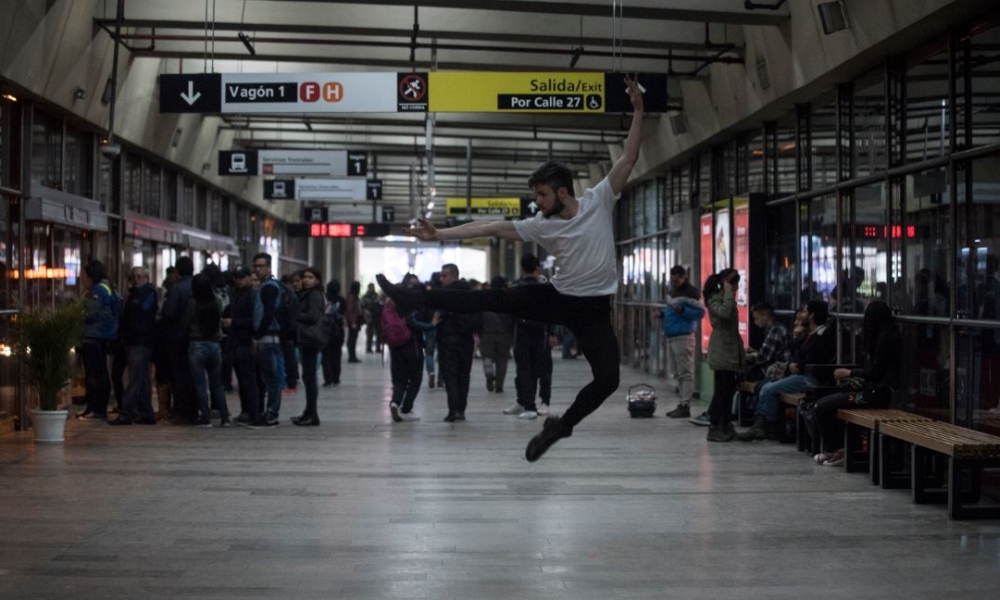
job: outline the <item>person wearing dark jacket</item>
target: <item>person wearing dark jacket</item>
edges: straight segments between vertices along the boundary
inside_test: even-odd
[[[849,377],[861,380],[862,386],[861,391],[837,393],[822,398],[813,406],[816,428],[822,440],[822,452],[814,457],[815,462],[829,466],[840,466],[844,461],[844,425],[836,417],[837,411],[842,408],[854,407],[861,408],[887,408],[891,405],[893,390],[900,388],[901,352],[902,338],[894,322],[891,310],[883,301],[874,301],[866,307],[863,318],[862,339],[865,355],[865,366],[853,369],[839,368],[834,370],[834,377],[839,381]]]
[[[195,392],[188,359],[188,329],[182,323],[184,310],[192,296],[192,280],[194,272],[193,260],[187,256],[178,257],[175,265],[179,279],[170,287],[161,310],[159,323],[165,338],[170,369],[173,404],[173,418],[195,423],[197,410],[194,404]]]
[[[727,268],[706,278],[703,294],[712,329],[709,342],[707,361],[713,373],[714,392],[708,410],[710,422],[707,442],[730,442],[736,437],[732,424],[732,398],[736,390],[736,378],[745,363],[744,350],[738,327],[738,314],[736,300],[739,278],[737,270]]]
[[[340,295],[341,286],[339,280],[333,279],[326,284],[326,293],[325,318],[328,331],[328,341],[322,352],[323,386],[340,385],[342,350],[345,341],[344,320],[344,314],[346,310],[346,299]]]
[[[320,422],[317,409],[318,393],[317,373],[319,352],[326,344],[329,338],[329,333],[324,319],[325,301],[320,273],[317,269],[310,267],[303,270],[300,275],[301,289],[298,294],[297,335],[302,365],[301,373],[306,393],[306,406],[302,415],[291,419],[292,423],[298,426],[318,426]]]
[[[552,368],[551,349],[549,343],[549,325],[544,322],[528,319],[516,318],[513,343],[516,374],[515,378],[516,404],[504,410],[504,414],[515,415],[524,419],[534,419],[540,414],[547,414],[550,401]],[[545,284],[537,256],[525,252],[520,261],[522,277],[516,282],[516,286]],[[536,402],[536,394],[541,398],[543,406],[539,407]]]
[[[787,365],[784,377],[777,381],[770,382],[761,387],[759,392],[754,425],[748,430],[739,434],[736,438],[742,441],[762,440],[775,437],[780,414],[780,396],[784,393],[799,393],[819,383],[815,377],[805,372],[806,365],[832,364],[836,356],[836,330],[827,326],[829,310],[825,302],[816,299],[807,304],[802,314],[805,337],[792,359]]]
[[[76,417],[81,420],[106,420],[111,391],[111,382],[107,364],[107,354],[111,343],[116,339],[118,332],[118,320],[114,310],[115,304],[119,301],[107,277],[106,267],[100,261],[94,260],[87,264],[84,270],[83,284],[90,287],[83,303],[85,314],[81,352],[85,373],[87,405],[85,411]]]
[[[389,347],[392,384],[392,394],[390,402],[390,411],[394,422],[415,421],[420,418],[412,414],[414,403],[422,383],[423,363],[423,341],[421,335],[421,328],[416,322],[416,312],[403,316],[411,333],[410,339],[396,346],[385,344]],[[422,286],[417,276],[410,274],[404,277],[403,286]],[[383,314],[398,314],[395,304],[390,300],[386,300],[382,308]]]
[[[233,355],[233,365],[237,379],[241,410],[240,414],[234,419],[234,424],[243,426],[250,425],[258,426],[262,425],[259,405],[256,361],[253,345],[253,331],[254,308],[257,292],[251,284],[251,270],[246,267],[240,267],[234,273],[235,293],[231,303],[224,311],[223,326],[227,329],[228,339]]]
[[[482,313],[461,314],[447,311],[440,311],[441,319],[437,327],[438,343],[442,376],[445,382],[448,404],[448,414],[443,420],[447,422],[465,421],[465,412],[467,404],[474,351],[474,332],[480,330],[482,325]],[[445,264],[440,271],[443,288],[455,290],[472,290],[471,286],[466,282],[459,279],[459,270],[456,264]]]
[[[480,333],[480,349],[487,390],[491,392],[502,393],[506,377],[508,361],[510,356],[514,326],[514,319],[510,315],[491,312],[483,312],[483,327]],[[491,289],[504,289],[508,286],[504,277],[496,276],[490,282]]]
[[[347,339],[348,363],[357,363],[361,362],[356,355],[356,347],[360,326],[363,322],[360,298],[360,281],[353,281],[350,286],[346,302],[345,320],[348,328]]]
[[[156,423],[155,413],[152,404],[152,386],[150,376],[150,364],[156,328],[157,296],[156,289],[151,285],[148,271],[142,267],[133,267],[129,277],[131,290],[124,305],[120,322],[120,338],[125,348],[127,359],[128,384],[124,392],[123,401],[118,418],[109,422],[113,425],[145,424],[152,425]]]
[[[281,405],[281,385],[279,372],[282,367],[281,326],[278,320],[278,311],[282,293],[286,293],[272,274],[272,257],[266,253],[258,253],[253,260],[253,268],[261,284],[254,305],[253,337],[257,342],[257,363],[263,388],[260,392],[266,395],[266,407],[261,420],[262,426],[275,427],[279,424],[278,418]]]
[[[192,279],[192,297],[185,308],[182,319],[188,329],[189,337],[189,366],[196,394],[198,417],[197,426],[206,428],[211,427],[211,409],[217,410],[220,417],[220,427],[227,427],[231,425],[221,378],[222,357],[221,342],[223,336],[222,329],[222,305],[215,293],[209,275],[202,273]]]

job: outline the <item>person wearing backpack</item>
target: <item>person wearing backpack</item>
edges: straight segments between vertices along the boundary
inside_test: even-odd
[[[301,355],[302,370],[301,374],[306,393],[306,406],[302,415],[291,419],[292,423],[298,426],[318,426],[320,422],[317,409],[318,391],[317,373],[319,352],[328,343],[329,331],[324,320],[325,301],[322,284],[322,276],[317,269],[310,267],[303,270],[300,275],[301,289],[298,295],[297,331],[298,343]]]
[[[387,300],[382,307],[380,318],[380,328],[383,343],[389,347],[391,376],[393,389],[389,407],[394,422],[415,421],[420,418],[412,414],[414,402],[422,384],[423,362],[422,340],[417,326],[414,321],[414,314],[400,315],[395,305],[391,300]],[[415,275],[410,274],[404,277],[403,286],[418,286],[422,285]]]
[[[86,410],[76,417],[81,420],[101,420],[106,421],[111,391],[111,382],[107,362],[107,354],[111,343],[116,339],[118,332],[119,316],[121,311],[121,299],[108,280],[106,266],[98,260],[93,260],[84,267],[83,285],[90,288],[83,302],[85,314],[81,354],[85,372],[86,400]]]
[[[150,364],[156,324],[157,296],[155,288],[151,285],[149,273],[144,267],[134,267],[129,275],[130,292],[123,308],[120,324],[120,337],[127,357],[128,384],[125,389],[118,419],[108,422],[112,425],[155,424],[156,420],[152,405],[152,386],[150,376]]]
[[[253,257],[253,268],[261,284],[254,307],[254,338],[257,343],[257,357],[258,367],[266,396],[266,407],[261,420],[257,425],[251,424],[251,428],[260,427],[276,427],[279,423],[278,419],[281,405],[281,384],[279,371],[282,367],[282,348],[281,344],[282,322],[287,323],[288,315],[289,292],[287,288],[272,276],[272,257],[266,253],[259,253]],[[297,308],[297,301],[293,304]]]
[[[465,421],[465,412],[468,398],[474,350],[474,334],[482,328],[482,313],[473,313],[465,314],[448,311],[440,311],[441,319],[437,329],[440,358],[441,375],[445,382],[448,404],[448,413],[444,420],[446,422]],[[459,270],[456,264],[445,264],[441,270],[441,281],[444,289],[457,290],[472,290],[471,286],[465,281],[459,279]]]
[[[344,313],[346,309],[346,300],[340,295],[341,285],[338,280],[333,279],[326,284],[326,306],[325,317],[329,332],[328,341],[322,352],[322,361],[324,382],[323,387],[340,384],[342,349],[345,339],[344,326],[345,322]]]
[[[182,323],[184,309],[193,295],[192,286],[194,271],[193,259],[188,256],[177,257],[175,266],[179,279],[168,289],[160,315],[159,324],[164,336],[171,380],[171,393],[173,402],[171,420],[186,421],[196,425],[197,419],[197,408],[195,404],[195,390],[188,357],[189,334],[188,329]]]

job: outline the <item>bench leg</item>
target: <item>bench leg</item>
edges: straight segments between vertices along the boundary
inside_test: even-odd
[[[872,485],[880,485],[880,439],[881,437],[878,433],[877,428],[869,432],[869,473]]]
[[[950,518],[954,520],[959,520],[965,518],[965,512],[962,507],[961,478],[960,470],[961,466],[954,458],[949,458],[948,465],[948,510]]]
[[[855,472],[860,470],[865,466],[865,460],[861,458],[859,450],[855,447],[856,443],[865,432],[858,427],[850,423],[845,423],[844,445],[845,459],[845,472]]]
[[[797,451],[804,452],[807,448],[806,434],[802,414],[797,406],[795,410],[796,418],[796,439]]]
[[[880,440],[879,446],[880,478],[880,482],[882,489],[904,489],[911,486],[910,477],[905,473],[896,473],[893,471],[892,458],[894,451],[901,449],[902,445],[901,441],[879,434]]]

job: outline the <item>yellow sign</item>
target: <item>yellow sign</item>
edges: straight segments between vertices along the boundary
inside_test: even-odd
[[[496,218],[513,217],[520,217],[521,198],[471,198],[471,212],[467,210],[467,198],[447,198],[446,203],[446,216],[492,217]]]
[[[544,112],[567,113],[605,113],[605,74],[594,72],[549,72],[535,73],[513,72],[430,72],[429,77],[430,96],[428,109],[433,112]]]

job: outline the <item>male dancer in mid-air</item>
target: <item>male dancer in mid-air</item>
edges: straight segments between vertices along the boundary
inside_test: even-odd
[[[525,448],[527,461],[537,461],[558,439],[571,436],[574,427],[604,402],[618,388],[620,359],[617,340],[610,320],[611,300],[617,289],[617,269],[613,223],[613,208],[639,156],[644,100],[636,81],[626,77],[625,81],[634,112],[623,153],[604,180],[586,191],[580,199],[574,196],[572,173],[565,165],[547,162],[533,173],[528,183],[533,190],[539,211],[534,218],[518,221],[480,221],[440,230],[424,218],[409,232],[423,241],[456,240],[491,236],[538,243],[556,258],[555,272],[549,283],[504,289],[472,291],[407,288],[389,283],[383,275],[376,276],[380,286],[404,311],[421,306],[457,312],[499,312],[533,320],[566,325],[575,335],[580,349],[591,367],[594,379],[580,390],[572,404],[561,417],[549,416],[540,431]]]

